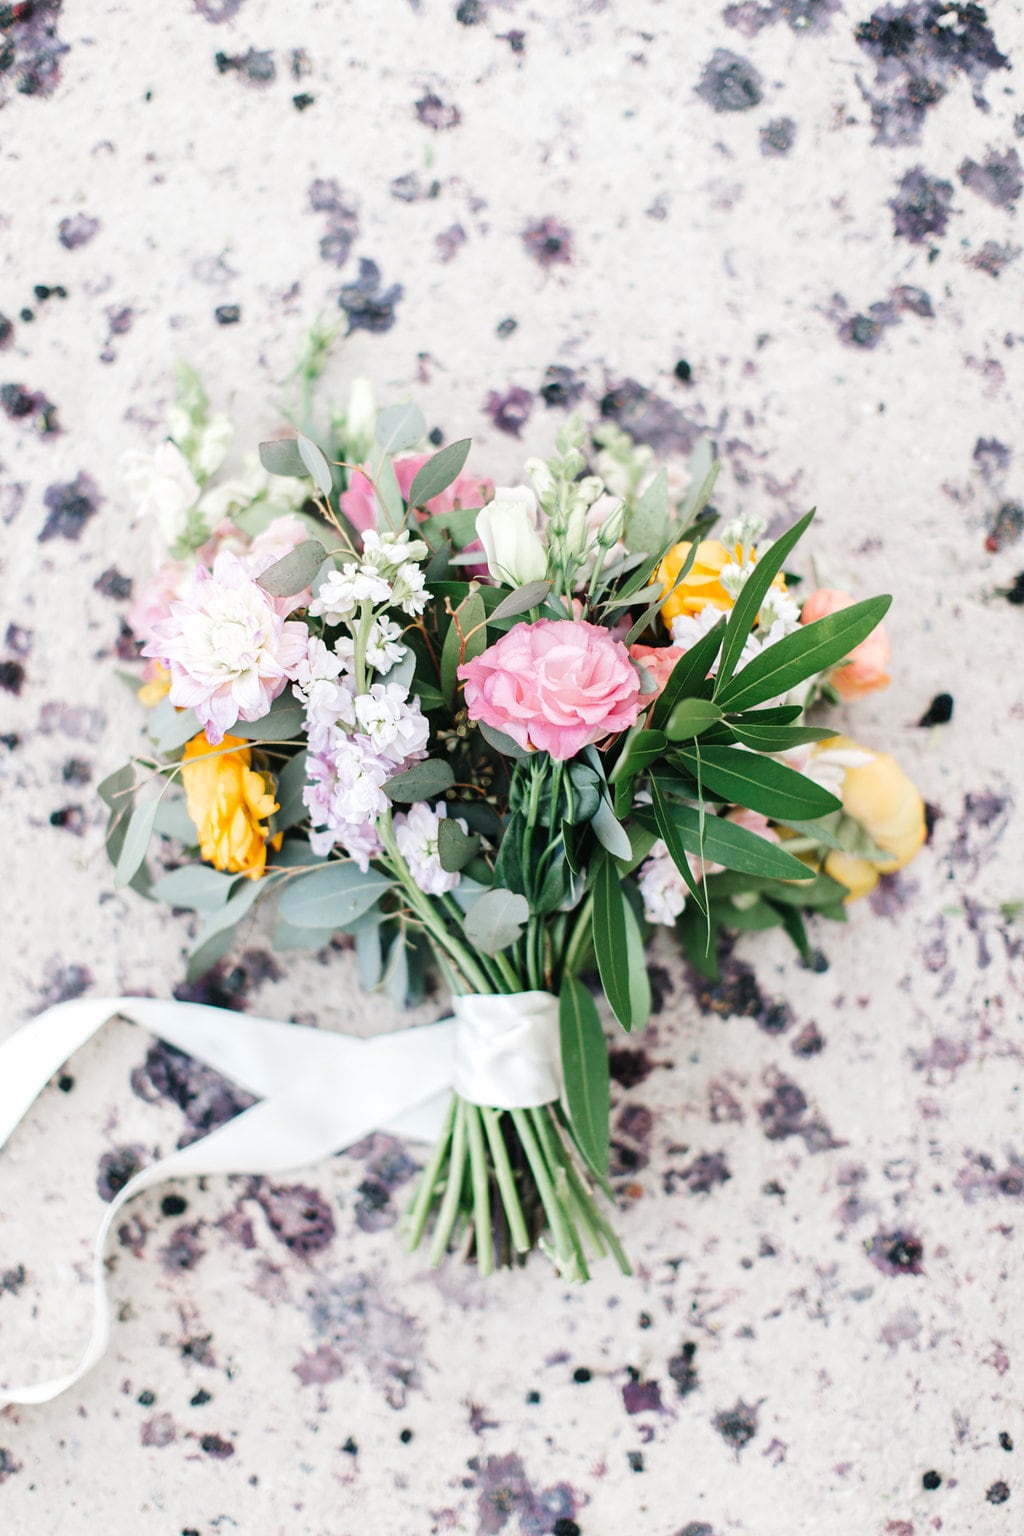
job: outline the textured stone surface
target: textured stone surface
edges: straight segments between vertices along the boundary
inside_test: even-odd
[[[621,416],[674,457],[709,430],[725,457],[723,503],[783,519],[818,503],[812,550],[837,584],[893,591],[894,688],[837,717],[856,734],[900,756],[935,810],[933,840],[912,868],[837,928],[814,929],[822,966],[805,971],[773,934],[742,941],[723,990],[695,991],[666,947],[654,951],[662,1007],[643,1038],[617,1042],[614,1127],[620,1227],[639,1273],[565,1291],[538,1261],[490,1284],[404,1256],[389,1230],[422,1150],[378,1138],[283,1187],[239,1178],[153,1192],[131,1206],[111,1252],[114,1346],[82,1388],[49,1407],[0,1413],[0,1526],[12,1532],[470,1533],[689,1536],[919,1536],[941,1530],[988,1536],[1020,1528],[1023,1187],[1020,999],[1022,928],[1000,904],[1020,901],[1021,608],[1004,597],[1023,565],[1020,90],[1021,8],[785,0],[711,7],[693,1],[327,0],[299,8],[258,0],[181,0],[154,8],[35,0],[3,9],[0,221],[6,234],[0,323],[3,795],[7,838],[2,1031],[62,996],[178,987],[189,922],[111,888],[94,785],[140,737],[138,708],[116,676],[128,579],[145,573],[151,553],[116,480],[118,454],[156,440],[178,355],[200,367],[215,401],[265,436],[307,323],[333,313],[352,330],[330,382],[366,372],[385,400],[412,393],[445,432],[475,435],[475,465],[506,481],[551,441],[567,402]],[[87,1254],[104,1198],[130,1171],[233,1109],[223,1084],[117,1024],[68,1064],[0,1158],[0,1360],[12,1379],[73,1358],[91,1305]],[[371,1028],[348,954],[271,963],[258,926],[213,985],[214,1001],[347,1029]],[[917,726],[939,692],[955,700],[949,725]]]

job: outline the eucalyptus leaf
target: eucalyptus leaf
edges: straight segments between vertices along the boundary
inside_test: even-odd
[[[495,955],[518,940],[529,917],[529,905],[524,895],[501,888],[492,888],[479,897],[467,911],[464,922],[465,935],[470,944],[488,955]]]
[[[113,811],[121,811],[129,801],[135,785],[135,772],[133,763],[128,763],[113,772],[102,780],[97,787],[97,792],[102,801]]]
[[[610,1091],[608,1054],[600,1017],[590,992],[579,980],[567,974],[563,978],[559,1000],[559,1022],[561,1057],[566,1107],[576,1142],[587,1163],[598,1178],[607,1178],[609,1152]]]
[[[304,749],[287,761],[277,774],[275,796],[279,807],[273,818],[275,833],[289,829],[306,818],[309,814],[303,796],[307,781],[307,753]]]
[[[400,404],[381,410],[376,425],[376,440],[384,454],[391,455],[408,450],[416,446],[426,434],[426,422],[422,412],[417,406],[410,404]]]
[[[333,476],[329,465],[322,451],[317,444],[301,433],[297,438],[296,443],[299,455],[309,474],[320,491],[325,497],[329,497],[333,486]]]
[[[526,758],[530,755],[528,750],[522,747],[509,736],[480,721],[476,724],[481,734],[488,744],[501,754],[514,760],[521,760]]]
[[[715,698],[722,708],[730,711],[744,709],[785,693],[808,678],[831,667],[848,655],[880,623],[891,603],[891,596],[879,596],[852,605],[805,626],[768,647],[732,677],[723,688],[716,687]]]
[[[542,604],[546,598],[551,588],[551,582],[547,580],[536,580],[524,584],[512,592],[493,609],[490,616],[491,620],[497,621],[523,613]]]
[[[259,443],[259,457],[263,468],[273,475],[290,478],[305,478],[309,472],[301,456],[296,438],[278,439]]]
[[[317,929],[306,927],[299,927],[280,920],[274,928],[271,941],[274,952],[316,950],[324,949],[334,937],[334,929]]]
[[[458,872],[473,859],[480,845],[479,838],[465,833],[455,818],[441,818],[438,822],[438,836],[437,840],[438,856],[441,868],[447,872]]]
[[[471,448],[471,439],[463,439],[448,445],[440,450],[423,464],[414,477],[408,497],[410,507],[420,508],[447,489],[461,473]]]
[[[137,806],[128,821],[116,867],[114,880],[115,888],[119,889],[129,885],[144,861],[153,832],[153,826],[159,799],[150,799]]]
[[[230,928],[216,931],[196,942],[189,954],[185,972],[185,982],[191,984],[200,980],[230,951],[235,939],[234,932]]]
[[[663,467],[647,487],[626,519],[624,541],[630,551],[649,551],[662,548],[670,533],[667,471]]]
[[[306,725],[305,708],[288,692],[283,694],[276,700],[267,714],[252,722],[238,721],[230,728],[230,734],[245,740],[270,742],[289,741],[304,733]]]
[[[168,792],[160,800],[154,821],[154,832],[161,836],[175,840],[190,848],[198,844],[199,834],[188,812],[186,798],[182,795],[178,795]]]
[[[377,499],[382,511],[381,526],[396,532],[400,530],[405,520],[405,507],[391,457],[384,456],[377,475],[376,490]]]
[[[195,864],[180,867],[155,881],[152,895],[174,907],[203,910],[220,908],[227,902],[239,876],[219,872],[204,864]]]
[[[412,803],[429,799],[444,792],[455,783],[455,775],[447,759],[428,758],[399,774],[393,776],[383,784],[383,791],[393,803]]]
[[[365,991],[371,991],[379,985],[383,975],[383,956],[380,925],[364,927],[355,935],[355,946],[360,982]],[[400,936],[394,941],[403,946]]]
[[[391,881],[387,876],[373,869],[363,873],[356,864],[348,862],[333,862],[290,880],[281,893],[278,910],[282,919],[293,926],[326,929],[344,929],[363,916],[390,889]]]
[[[271,596],[284,597],[297,595],[311,587],[328,557],[328,552],[318,540],[310,540],[300,544],[272,565],[257,578],[257,584]]]
[[[240,920],[247,914],[257,900],[264,892],[264,881],[242,879],[238,884],[238,889],[232,894],[227,902],[212,910],[206,918],[196,942],[197,950],[209,940],[213,935],[235,927]]]
[[[400,931],[393,940],[384,979],[384,985],[388,996],[396,1008],[402,1008],[406,1006],[409,987],[409,958],[407,946],[403,935]]]
[[[167,698],[163,698],[152,710],[147,725],[148,731],[158,751],[166,755],[175,752],[191,739],[202,732],[203,727],[193,709],[176,709]]]

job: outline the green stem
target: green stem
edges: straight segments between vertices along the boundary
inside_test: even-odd
[[[438,1267],[444,1258],[452,1231],[459,1212],[466,1158],[466,1105],[456,1094],[454,1098],[454,1125],[451,1156],[448,1168],[447,1182],[436,1224],[430,1249],[429,1260],[432,1267]]]
[[[591,918],[594,899],[593,888],[581,904],[573,932],[563,958],[563,975],[575,976],[587,942],[590,936]]]
[[[482,1277],[490,1275],[493,1270],[493,1233],[490,1215],[489,1180],[486,1153],[479,1109],[476,1104],[466,1103],[465,1108],[468,1131],[472,1180],[477,1268]]]
[[[564,1149],[553,1135],[543,1107],[529,1108],[527,1113],[537,1133],[539,1143],[556,1195],[564,1211],[574,1250],[578,1269],[577,1278],[589,1279],[585,1251],[574,1224],[570,1189]]]
[[[453,1094],[437,1144],[420,1178],[415,1198],[407,1216],[408,1227],[407,1248],[411,1252],[419,1245],[434,1198],[440,1173],[450,1144],[455,1113],[455,1098]]]
[[[553,1185],[540,1147],[526,1112],[521,1109],[512,1109],[510,1113],[534,1177],[547,1220],[553,1235],[561,1273],[568,1279],[579,1279],[578,1241],[564,1207]]]
[[[518,1254],[528,1252],[531,1245],[528,1231],[515,1185],[514,1178],[500,1125],[500,1111],[485,1107],[480,1110],[490,1150],[494,1171],[508,1223],[513,1245]]]

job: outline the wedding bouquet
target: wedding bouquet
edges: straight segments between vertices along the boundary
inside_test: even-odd
[[[433,1263],[459,1244],[484,1273],[539,1245],[565,1278],[586,1279],[589,1253],[628,1263],[599,1200],[608,1191],[609,1069],[597,989],[623,1030],[641,1028],[651,1007],[643,944],[652,924],[674,929],[692,965],[713,976],[722,932],[781,926],[808,957],[804,913],[843,920],[845,902],[912,858],[926,836],[921,798],[892,760],[804,720],[810,706],[886,685],[890,647],[879,625],[891,599],[802,588],[787,566],[813,512],[771,542],[752,519],[736,518],[713,539],[711,499],[718,468],[708,444],[696,449],[683,490],[619,429],[602,423],[590,439],[576,417],[563,426],[552,458],[526,462],[530,483],[504,489],[467,470],[469,440],[422,452],[427,424],[414,404],[375,411],[366,385],[318,432],[307,403],[302,432],[265,442],[238,478],[218,477],[231,432],[187,373],[166,441],[152,455],[132,454],[125,469],[140,511],[153,513],[164,552],[131,617],[143,651],[150,746],[100,786],[111,811],[107,843],[118,883],[199,915],[190,971],[198,977],[223,956],[256,902],[274,908],[276,947],[322,946],[343,933],[354,943],[363,987],[418,1001],[437,974],[450,992],[457,1025],[455,1094],[406,1221],[410,1247],[429,1235]],[[145,863],[158,836],[162,874]]]

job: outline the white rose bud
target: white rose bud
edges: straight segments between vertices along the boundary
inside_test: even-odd
[[[545,577],[547,572],[547,554],[538,531],[538,511],[535,497],[527,487],[497,488],[493,500],[479,512],[476,521],[476,532],[485,550],[489,572],[495,583],[519,586]]]

